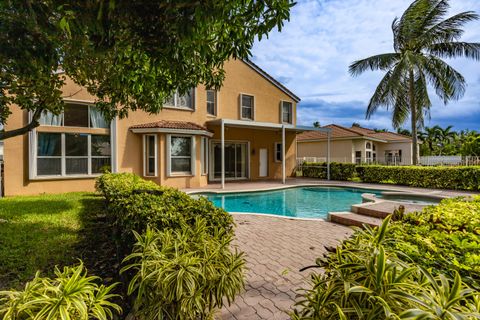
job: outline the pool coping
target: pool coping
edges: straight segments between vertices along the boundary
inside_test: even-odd
[[[444,199],[451,198],[451,196],[441,195],[441,191],[434,190],[426,192],[422,192],[411,190],[406,190],[401,186],[385,186],[385,189],[380,186],[369,186],[346,185],[339,183],[324,183],[320,184],[312,183],[303,183],[301,184],[276,186],[236,190],[198,190],[186,191],[186,193],[190,195],[203,194],[221,194],[244,193],[250,193],[266,191],[275,191],[294,188],[309,187],[326,187],[349,188],[370,190],[374,190],[391,195],[412,195],[425,197],[429,197],[437,199]],[[272,214],[270,213],[248,212],[232,212],[226,211],[230,214],[235,215],[251,215],[266,216],[283,219],[301,220],[310,221],[321,221],[335,223],[330,221],[330,212],[327,213],[327,218],[312,218],[292,217]],[[369,196],[374,194],[366,192],[362,194],[362,202],[357,204],[352,204],[349,210],[352,212],[353,206],[367,206],[376,203],[387,202],[402,205],[402,202],[383,199]],[[366,199],[369,202],[365,202]]]
[[[383,191],[389,191],[403,193],[418,193],[416,192],[412,192],[404,191],[400,189],[393,187],[386,187],[389,189],[382,189],[375,186],[353,186],[343,185],[339,183],[316,184],[314,183],[301,183],[303,184],[286,185],[267,187],[247,189],[223,190],[208,190],[210,189],[202,190],[192,190],[190,191],[186,190],[185,192],[190,195],[199,194],[218,194],[241,193],[249,193],[265,191],[273,191],[293,188],[308,187],[329,187],[350,188],[372,190]]]

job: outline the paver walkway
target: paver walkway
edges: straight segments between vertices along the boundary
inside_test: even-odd
[[[326,252],[323,246],[335,246],[343,239],[352,234],[352,229],[347,227],[320,220],[299,220],[257,215],[239,215],[234,215],[237,224],[236,233],[236,245],[247,254],[247,279],[245,292],[236,298],[234,304],[221,310],[219,317],[223,320],[238,319],[289,319],[287,312],[292,308],[297,294],[296,290],[306,286],[309,274],[313,269],[300,273],[299,268],[315,264],[315,259],[321,256]]]

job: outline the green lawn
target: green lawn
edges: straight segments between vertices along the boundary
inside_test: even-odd
[[[83,259],[90,272],[105,276],[101,269],[112,266],[108,261],[113,258],[111,236],[102,214],[103,206],[103,198],[91,193],[69,193],[57,195],[46,195],[22,197],[15,197],[0,199],[0,289],[19,286],[33,277],[37,270],[41,270],[43,275],[51,275],[55,265],[63,266],[77,263],[79,259]]]

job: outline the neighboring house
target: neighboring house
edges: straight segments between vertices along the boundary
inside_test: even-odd
[[[391,132],[377,132],[373,130],[357,126],[353,126],[348,128],[333,124],[325,127],[331,129],[331,149],[330,159],[332,162],[353,163],[371,163],[408,165],[412,163],[412,141],[411,137]],[[320,158],[316,161],[326,161],[327,155],[327,134],[323,132],[313,131],[308,131],[302,133],[297,136],[297,156],[299,159],[316,160],[307,158]]]
[[[11,195],[94,190],[94,180],[106,167],[115,172],[133,172],[159,184],[181,188],[194,188],[205,187],[208,183],[235,180],[281,179],[293,171],[296,161],[296,133],[303,130],[296,128],[296,105],[299,98],[253,63],[240,60],[231,60],[225,64],[226,78],[220,91],[209,90],[201,84],[185,96],[174,95],[159,114],[153,115],[139,111],[130,113],[127,119],[116,119],[109,125],[95,107],[95,98],[68,79],[63,94],[67,103],[64,113],[59,116],[44,114],[39,127],[26,135],[5,140],[5,195]],[[5,130],[21,127],[27,123],[28,113],[14,107]],[[225,160],[222,171],[222,153]],[[222,149],[222,127],[224,140]]]

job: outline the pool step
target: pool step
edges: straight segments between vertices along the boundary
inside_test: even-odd
[[[408,213],[416,211],[420,211],[427,205],[415,204],[409,204],[394,202],[390,202],[367,203],[360,204],[351,206],[351,211],[355,213],[371,217],[380,218],[384,218],[393,213],[395,209],[399,209],[399,206],[403,205],[405,209],[405,213]]]
[[[372,217],[356,213],[350,212],[329,212],[329,220],[332,222],[344,225],[351,226],[363,227],[364,225],[368,225],[373,227],[378,226],[382,224],[383,219],[376,217]]]

